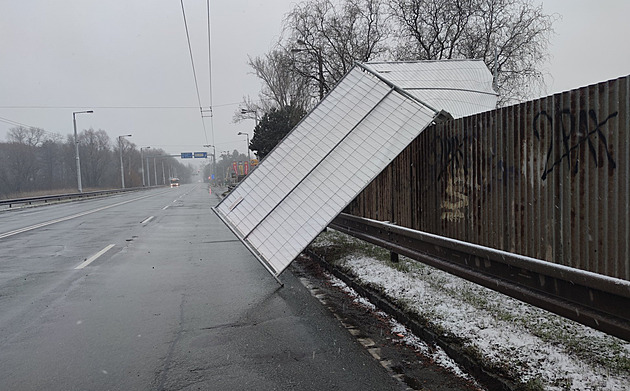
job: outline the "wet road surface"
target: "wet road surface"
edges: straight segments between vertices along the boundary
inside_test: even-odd
[[[0,213],[0,390],[373,390],[397,390],[406,388],[387,372],[289,270],[282,275],[283,289],[274,280],[210,210],[219,200],[202,183],[171,189],[158,189],[92,200]]]

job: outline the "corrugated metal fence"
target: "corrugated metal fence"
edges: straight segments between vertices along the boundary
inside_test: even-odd
[[[630,281],[630,115],[630,76],[528,102],[436,125],[426,130],[403,151],[348,207],[347,213],[379,220],[392,221],[402,226],[533,257]]]

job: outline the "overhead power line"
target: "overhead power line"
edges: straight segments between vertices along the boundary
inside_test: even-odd
[[[199,106],[101,106],[91,105],[61,106],[32,105],[15,105],[13,106],[0,106],[0,109],[77,109],[85,107],[89,107],[95,109],[199,109]],[[235,102],[231,103],[227,103],[213,106],[218,107],[235,106],[240,105],[240,102]]]
[[[17,121],[2,117],[0,117],[0,122],[3,123],[14,126],[19,126],[29,128],[34,128],[42,130],[45,134],[53,135],[57,135],[57,133],[51,132],[43,129],[43,128],[36,126],[25,124]]]
[[[212,112],[213,108],[213,99],[212,76],[212,65],[211,34],[211,21],[210,4],[210,0],[207,0],[207,21],[208,43],[208,56],[209,78],[209,87],[210,109],[211,115],[210,117],[211,127],[212,145],[215,145],[214,133],[213,118]]]
[[[0,117],[0,122],[6,123],[11,125],[29,127],[34,127],[23,123],[22,123],[6,118],[2,117]]]
[[[200,95],[197,75],[195,67],[193,53],[190,38],[189,30],[183,0],[180,0],[183,18],[186,34],[189,51],[193,75],[198,103],[201,116],[201,121],[203,126],[204,134],[207,143],[207,131],[205,126],[205,122],[203,121],[204,111],[201,101]],[[212,108],[210,108],[211,113]]]

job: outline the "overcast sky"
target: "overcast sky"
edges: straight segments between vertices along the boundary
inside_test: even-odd
[[[5,141],[7,131],[17,123],[37,127],[65,136],[72,133],[72,112],[92,109],[95,113],[77,115],[78,129],[105,129],[112,139],[124,134],[133,134],[130,140],[140,147],[149,146],[162,148],[171,153],[203,151],[202,144],[214,144],[218,153],[237,149],[245,153],[246,139],[237,132],[248,132],[253,137],[254,120],[233,124],[232,118],[244,96],[257,97],[261,85],[247,65],[247,58],[265,54],[279,38],[282,19],[296,1],[288,0],[211,0],[212,41],[212,97],[215,117],[202,121],[191,66],[180,2],[174,0],[0,0],[0,140]],[[544,0],[545,13],[557,13],[563,17],[555,25],[556,34],[552,39],[550,50],[552,58],[547,67],[547,94],[554,93],[630,74],[630,51],[626,40],[630,37],[630,0]],[[184,0],[192,44],[202,106],[210,106],[206,0]]]

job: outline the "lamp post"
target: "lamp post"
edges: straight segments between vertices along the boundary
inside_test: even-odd
[[[89,110],[87,111],[73,112],[73,124],[74,132],[75,152],[75,156],[77,176],[77,183],[78,193],[82,193],[81,173],[80,164],[79,151],[77,131],[76,124],[76,114],[87,113],[93,113],[93,110]]]
[[[150,187],[150,169],[149,160],[149,156],[146,157],[147,173],[147,186]]]
[[[250,155],[249,142],[249,134],[247,133],[239,132],[238,135],[246,135],[247,137],[247,145],[248,161],[248,165],[251,161]]]
[[[257,110],[248,109],[244,108],[241,108],[241,114],[253,113],[256,127],[258,126],[258,119]],[[249,134],[247,133],[239,132],[238,135],[246,135],[247,137],[247,144],[248,160],[248,164],[252,163],[251,162],[250,152],[249,145]]]
[[[150,149],[151,147],[149,146],[147,147],[142,147],[140,148],[141,154],[141,166],[142,174],[143,188],[145,185],[145,177],[144,164],[143,149]],[[148,169],[148,157],[147,159],[147,171]]]
[[[146,162],[147,168],[146,172],[147,180],[147,186],[151,187],[150,180],[151,178],[149,158],[153,158],[154,178],[154,186],[158,186],[157,167],[156,158],[158,157],[162,157],[161,153],[157,153],[159,154],[148,156],[146,156]],[[149,149],[152,147],[144,147],[144,149]]]
[[[155,184],[157,187],[157,173],[156,160],[156,156],[153,156],[154,170],[154,174]]]
[[[206,144],[202,146],[206,147],[204,148],[208,148],[212,147],[213,149],[213,171],[212,169],[213,176],[213,180],[216,180],[216,149],[214,145]]]
[[[130,137],[133,135],[129,134],[127,135],[122,135],[118,136],[119,148],[120,161],[121,177],[121,188],[125,190],[124,170],[123,159],[122,148],[123,150],[123,145],[122,141],[124,137]]]

